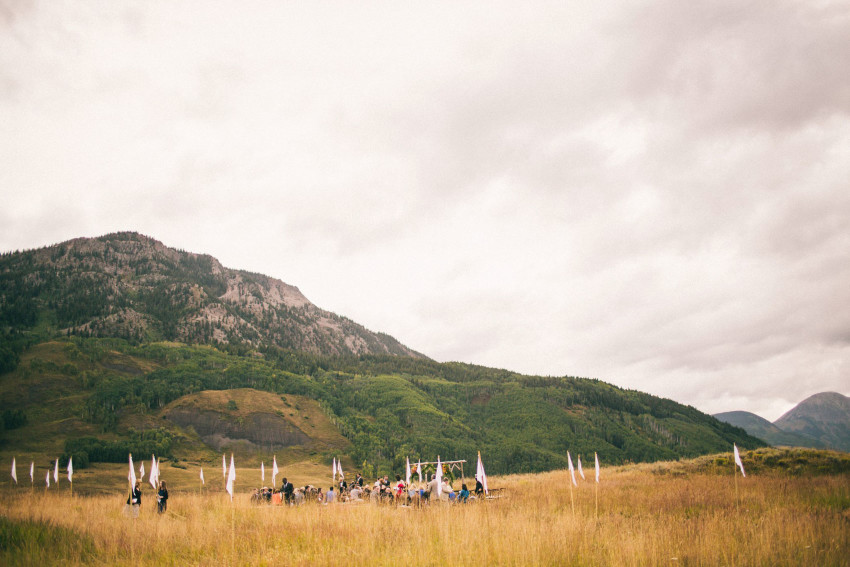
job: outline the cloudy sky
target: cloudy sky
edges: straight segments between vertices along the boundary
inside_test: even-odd
[[[850,2],[822,0],[661,0],[521,2],[221,2],[0,0],[0,250],[11,251],[121,230],[136,230],[177,248],[213,255],[230,267],[265,273],[297,286],[313,303],[388,334],[439,361],[458,360],[534,374],[586,376],[665,396],[713,413],[744,408],[773,420],[808,395],[827,390],[850,394]]]

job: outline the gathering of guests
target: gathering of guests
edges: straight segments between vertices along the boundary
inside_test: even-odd
[[[459,490],[455,490],[450,480],[444,477],[442,481],[432,474],[428,482],[416,483],[411,481],[409,485],[400,475],[395,475],[395,480],[391,482],[388,475],[377,478],[374,483],[367,483],[358,472],[356,477],[350,485],[343,479],[323,492],[321,487],[309,485],[295,488],[291,482],[284,478],[278,491],[273,487],[266,487],[255,489],[251,497],[251,502],[257,504],[279,504],[296,506],[309,502],[323,504],[346,503],[357,504],[361,503],[390,504],[416,507],[438,501],[462,504],[485,496],[483,484],[477,478],[474,491],[470,492],[466,484],[462,482]]]

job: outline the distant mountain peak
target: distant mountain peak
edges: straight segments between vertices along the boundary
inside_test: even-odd
[[[850,398],[836,392],[825,392],[811,395],[773,423],[785,431],[806,435],[820,440],[828,447],[844,451],[850,451]]]
[[[782,445],[819,448],[829,448],[846,451],[850,451],[850,398],[835,392],[824,392],[810,396],[772,423],[750,412],[736,411],[714,414],[717,419],[745,429],[749,434],[762,439],[773,445]]]

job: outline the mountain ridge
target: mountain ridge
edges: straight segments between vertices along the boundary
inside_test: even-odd
[[[78,238],[42,248],[0,255],[0,325],[25,330],[42,325],[69,335],[121,337],[131,341],[174,340],[191,344],[224,344],[261,350],[270,347],[303,351],[326,355],[392,354],[417,358],[426,357],[384,333],[376,333],[349,319],[314,306],[297,287],[266,275],[227,268],[211,255],[187,252],[166,246],[158,240],[133,232],[117,232],[94,238]]]
[[[850,398],[836,392],[821,392],[805,399],[773,423],[785,431],[805,435],[822,441],[827,447],[850,452]]]
[[[845,451],[850,451],[850,398],[836,392],[821,392],[805,399],[772,423],[754,413],[743,411],[733,411],[714,414],[715,418],[746,430],[749,434],[762,439],[773,445],[781,445],[814,448],[826,448]]]

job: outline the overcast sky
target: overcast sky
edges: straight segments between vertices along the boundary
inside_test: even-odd
[[[691,404],[708,413],[745,409],[773,420],[807,396],[827,390],[850,394],[850,1],[799,0],[479,2],[227,2],[0,0],[0,250],[11,251],[122,230],[139,231],[173,247],[213,255],[229,267],[264,273],[296,286],[315,304],[383,332],[439,361],[458,360],[527,373],[592,377]]]

